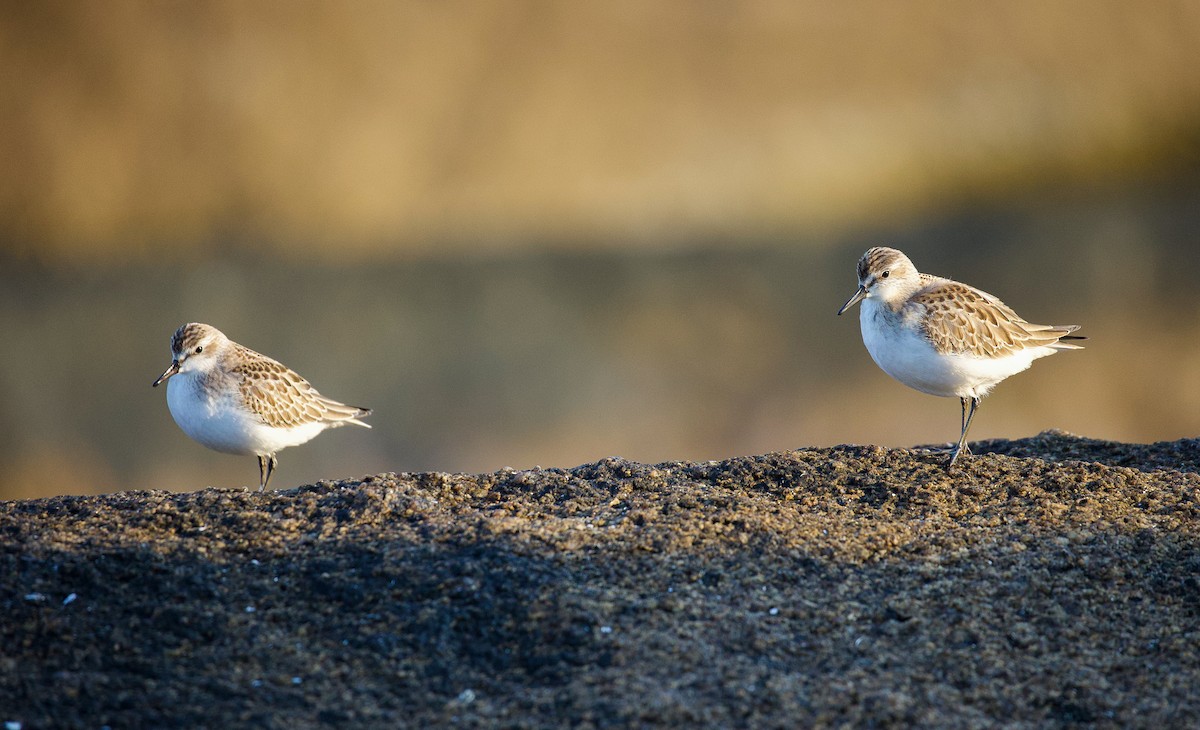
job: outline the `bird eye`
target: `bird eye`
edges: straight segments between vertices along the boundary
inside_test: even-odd
[[[881,277],[885,279],[889,277],[890,273],[890,270],[884,270],[886,271],[882,272]]]
[[[203,346],[197,346],[195,350],[195,354],[200,354],[203,350]]]

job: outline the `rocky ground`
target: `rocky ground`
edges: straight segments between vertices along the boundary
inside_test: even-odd
[[[863,447],[810,449],[716,462],[647,465],[611,459],[578,467],[483,474],[388,474],[267,493],[212,489],[192,493],[138,492],[0,503],[0,721],[11,727],[304,727],[313,725],[511,727],[915,725],[924,727],[1047,726],[1195,726],[1200,724],[1200,441],[1131,445],[1047,433],[1026,440],[981,442],[951,475],[943,453]]]

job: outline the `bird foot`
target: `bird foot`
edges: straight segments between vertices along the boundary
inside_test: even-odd
[[[972,453],[969,447],[966,443],[962,443],[961,447],[957,445],[951,448],[951,456],[948,464],[947,465],[947,471],[950,471],[954,466],[959,456],[963,454],[969,455]]]

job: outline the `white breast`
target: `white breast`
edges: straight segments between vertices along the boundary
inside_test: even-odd
[[[312,423],[290,428],[279,428],[266,425],[259,416],[245,409],[236,391],[204,390],[199,375],[192,373],[180,373],[167,381],[167,400],[169,409],[178,426],[191,438],[211,449],[225,453],[245,455],[269,455],[287,447],[302,444],[312,439],[329,425],[324,423]]]
[[[965,354],[939,354],[914,326],[907,326],[883,309],[883,305],[869,298],[861,303],[860,323],[864,344],[877,365],[894,378],[915,389],[928,394],[945,397],[983,397],[998,383],[1010,376],[1028,368],[1035,359],[1054,353],[1053,349],[1046,347],[1030,348],[997,358],[988,358]]]

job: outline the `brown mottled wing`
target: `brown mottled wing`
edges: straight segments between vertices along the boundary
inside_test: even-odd
[[[939,351],[975,355],[982,357],[998,357],[1029,348],[1039,347],[1078,348],[1078,346],[1058,342],[1062,338],[1079,328],[1075,325],[1057,326],[1032,324],[1024,320],[998,298],[969,286],[954,281],[931,279],[926,286],[910,299],[909,306],[920,306],[924,313],[923,326],[926,337]]]
[[[246,356],[243,362],[231,369],[238,377],[242,394],[247,405],[261,416],[267,425],[275,427],[293,427],[315,422],[325,422],[335,426],[351,423],[369,428],[368,424],[358,421],[358,417],[369,415],[370,410],[346,405],[323,396],[303,378],[277,361],[243,347]]]

